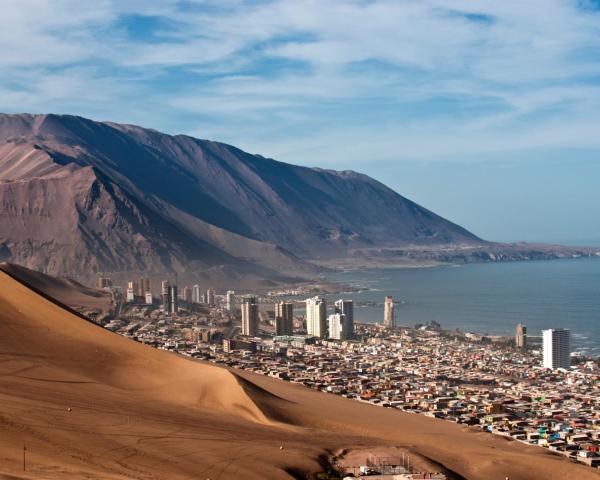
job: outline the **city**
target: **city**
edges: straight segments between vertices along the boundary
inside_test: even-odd
[[[184,288],[180,296],[177,285],[162,281],[160,301],[154,301],[148,278],[127,284],[125,300],[119,308],[120,316],[103,325],[108,329],[149,345],[224,366],[253,372],[381,407],[438,418],[476,428],[530,445],[537,445],[591,467],[600,467],[600,367],[599,360],[571,355],[569,330],[560,328],[544,330],[541,338],[529,336],[525,325],[517,324],[514,338],[447,331],[435,322],[423,325],[407,326],[399,325],[397,305],[391,296],[385,296],[381,325],[356,322],[352,300],[338,299],[329,309],[325,298],[315,296],[302,301],[270,295],[236,295],[231,289],[219,295],[212,289],[202,290],[199,285]],[[108,278],[99,278],[99,286],[110,290],[120,299],[121,288],[112,286]],[[303,312],[295,316],[294,309]]]

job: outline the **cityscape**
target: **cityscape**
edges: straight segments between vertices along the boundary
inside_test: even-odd
[[[600,480],[600,116],[600,0],[232,0],[100,0],[1,0],[0,11],[0,480]]]
[[[380,407],[428,416],[465,425],[530,445],[537,445],[591,467],[600,467],[600,360],[571,354],[570,330],[561,328],[548,328],[538,338],[529,335],[525,324],[516,325],[514,337],[485,336],[470,332],[445,331],[438,323],[411,326],[401,325],[401,312],[391,295],[384,298],[381,324],[356,322],[353,301],[340,298],[330,306],[325,298],[317,296],[298,301],[299,291],[289,291],[287,298],[274,295],[237,295],[231,289],[219,294],[212,289],[203,290],[199,285],[187,287],[179,295],[177,285],[162,281],[160,299],[154,299],[147,277],[128,283],[120,316],[105,324],[106,328],[148,345],[231,368],[245,370]],[[100,277],[98,285],[119,297],[122,289],[112,286],[108,278]]]

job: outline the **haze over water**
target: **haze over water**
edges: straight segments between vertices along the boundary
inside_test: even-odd
[[[512,335],[517,323],[525,323],[531,336],[541,335],[541,329],[561,327],[572,329],[572,349],[596,355],[600,354],[600,258],[583,258],[565,260],[474,264],[428,268],[398,268],[357,270],[329,275],[329,279],[369,290],[342,295],[355,301],[355,320],[370,323],[383,321],[383,296],[389,294],[404,303],[396,306],[396,319],[398,325],[411,325],[436,320],[445,329],[456,329],[480,333]],[[359,302],[377,302],[376,306],[359,306]],[[328,295],[332,300],[340,295]]]

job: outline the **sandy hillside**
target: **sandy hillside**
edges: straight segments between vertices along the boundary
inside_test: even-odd
[[[320,459],[343,448],[402,446],[470,479],[503,480],[553,479],[600,479],[597,472],[552,455],[542,449],[525,446],[450,423],[358,403],[256,375],[237,373],[151,348],[106,331],[46,299],[0,271],[0,478],[63,479],[254,479],[303,478],[307,473],[321,470]],[[26,445],[26,472],[23,471],[23,449]]]
[[[16,264],[2,263],[0,269],[19,281],[36,289],[38,292],[50,297],[80,312],[99,312],[100,316],[108,314],[112,306],[112,297],[110,293],[99,289],[88,287],[70,278],[61,278],[49,276]]]

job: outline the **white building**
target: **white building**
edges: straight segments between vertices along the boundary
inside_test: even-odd
[[[395,327],[394,304],[392,296],[385,296],[384,313],[384,326],[391,328]]]
[[[352,339],[354,336],[354,316],[353,301],[340,299],[334,303],[335,309],[335,313],[339,313],[344,315],[345,317],[344,329],[345,339]],[[330,338],[335,338],[331,336],[331,330],[330,333]]]
[[[231,290],[228,290],[226,294],[226,310],[230,312],[233,311],[235,303],[235,292]]]
[[[197,304],[202,303],[201,300],[202,295],[199,284],[195,284],[192,289],[192,302]]]
[[[310,298],[306,300],[306,317],[307,331],[308,335],[320,338],[325,338],[327,325],[326,324],[326,300],[317,296],[316,297]]]
[[[135,300],[135,293],[137,289],[137,286],[135,282],[129,280],[126,292],[126,301],[129,302],[134,302]]]
[[[152,305],[153,303],[153,296],[151,291],[146,291],[145,294],[145,303],[148,305]]]
[[[557,369],[560,368],[568,369],[570,366],[570,330],[561,328],[557,329],[553,329],[543,330],[543,368]]]
[[[346,316],[341,313],[336,313],[329,315],[328,319],[329,329],[329,338],[337,340],[345,340],[348,338],[346,328],[347,328],[346,321]]]
[[[129,287],[128,287],[126,291],[126,301],[129,302],[134,302],[135,300],[135,293],[133,288]]]
[[[169,291],[170,303],[170,307],[171,309],[169,313],[176,314],[179,312],[178,301],[179,303],[178,290],[178,286],[176,285],[172,285],[174,286],[171,286]]]

